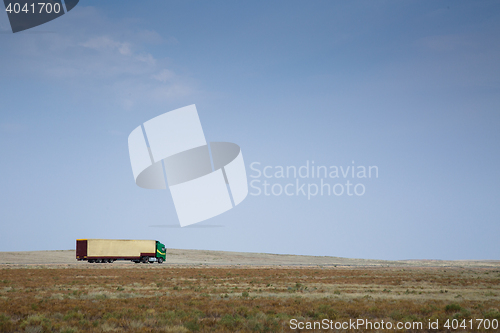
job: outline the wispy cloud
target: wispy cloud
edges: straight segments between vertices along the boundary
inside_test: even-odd
[[[167,69],[163,69],[162,71],[157,74],[153,75],[152,77],[157,80],[161,82],[165,83],[174,79],[175,78],[175,74],[171,71]]]
[[[120,106],[129,109],[143,102],[158,103],[185,97],[194,94],[199,90],[194,79],[176,72],[170,60],[154,55],[149,51],[150,45],[163,45],[164,50],[178,41],[172,36],[163,37],[155,31],[134,29],[126,22],[113,21],[92,7],[79,6],[72,14],[71,21],[57,20],[52,27],[59,33],[47,35],[39,35],[19,34],[5,38],[0,55],[3,59],[9,59],[0,63],[0,69],[4,74],[19,78],[24,77],[32,80],[66,82],[75,87],[77,91],[104,96]]]
[[[456,51],[465,50],[469,51],[479,47],[478,41],[471,36],[467,35],[461,35],[456,34],[452,35],[437,35],[429,36],[419,39],[415,42],[415,46],[430,50],[437,51],[442,51],[446,52],[451,51],[455,52]]]
[[[100,36],[98,37],[94,37],[85,42],[80,44],[81,46],[95,50],[101,52],[112,51],[110,52],[116,51],[123,55],[131,55],[131,47],[130,43],[124,42],[119,42],[114,40],[109,37],[105,36]]]
[[[7,122],[3,122],[5,123],[0,123],[0,132],[12,134],[17,134],[22,132],[26,130],[27,129],[27,125],[19,123]]]

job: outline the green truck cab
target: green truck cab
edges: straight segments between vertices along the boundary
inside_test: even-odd
[[[165,245],[158,241],[156,241],[156,258],[159,264],[160,263],[166,261],[166,249]]]

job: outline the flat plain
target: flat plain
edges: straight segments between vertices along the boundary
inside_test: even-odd
[[[341,323],[361,319],[375,323],[406,323],[410,328],[383,330],[349,327],[329,330],[335,332],[389,331],[394,332],[499,332],[491,325],[500,321],[500,261],[450,261],[428,260],[387,261],[339,258],[188,250],[169,250],[166,264],[137,264],[126,262],[116,262],[112,264],[91,264],[76,261],[74,250],[63,251],[13,252],[0,252],[0,332],[253,332],[278,332],[301,331],[292,329],[291,320],[304,323],[324,320]],[[448,329],[443,325],[447,322],[470,325]],[[439,329],[427,328],[429,322],[439,322]],[[481,323],[489,323],[489,329],[477,325]],[[422,329],[413,324],[423,322]]]

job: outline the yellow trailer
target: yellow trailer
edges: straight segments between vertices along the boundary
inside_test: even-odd
[[[145,263],[149,262],[151,263],[155,262],[161,263],[166,260],[166,250],[165,245],[155,240],[124,240],[102,239],[78,239],[76,242],[76,260],[86,260],[90,263],[111,263],[116,260],[130,260],[137,263],[141,262]]]

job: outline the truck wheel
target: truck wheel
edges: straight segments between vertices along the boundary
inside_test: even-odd
[[[148,263],[149,261],[149,257],[145,256],[147,257],[143,257],[142,259],[142,263]]]
[[[162,258],[158,258],[158,264],[162,264],[163,263],[163,259]]]

